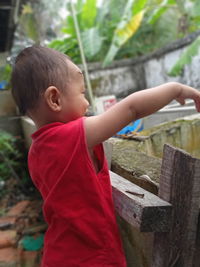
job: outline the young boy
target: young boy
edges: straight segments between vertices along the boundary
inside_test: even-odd
[[[81,70],[66,56],[51,49],[38,46],[34,46],[25,49],[18,55],[12,74],[12,93],[21,113],[29,116],[35,123],[38,130],[32,135],[33,142],[29,152],[28,164],[31,176],[35,185],[41,193],[44,200],[43,210],[45,219],[48,224],[48,229],[45,236],[44,250],[42,267],[125,267],[126,265],[115,217],[108,170],[101,143],[113,135],[132,121],[148,115],[160,109],[174,99],[183,104],[186,98],[194,99],[198,111],[200,111],[200,92],[188,86],[173,82],[135,93],[130,95],[101,115],[89,117],[83,117],[89,104],[85,97],[84,79]]]

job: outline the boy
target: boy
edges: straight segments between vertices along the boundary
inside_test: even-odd
[[[132,121],[148,115],[163,107],[174,99],[183,104],[186,98],[190,98],[194,100],[198,111],[200,111],[200,92],[190,87],[177,83],[169,83],[132,94],[118,103],[103,114],[86,118],[84,115],[89,105],[84,96],[85,92],[83,75],[79,68],[69,59],[64,55],[51,49],[38,46],[34,46],[25,49],[18,55],[12,74],[12,93],[21,113],[26,114],[34,121],[38,130],[32,136],[33,142],[29,152],[28,162],[30,173],[34,183],[41,193],[44,200],[43,212],[48,225],[48,229],[45,236],[44,250],[42,267],[125,267],[126,265],[114,213],[109,175],[101,143],[113,135]]]

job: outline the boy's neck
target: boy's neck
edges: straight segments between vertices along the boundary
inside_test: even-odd
[[[28,112],[27,115],[29,117],[34,121],[36,128],[37,129],[39,129],[44,126],[48,124],[56,122],[60,122],[59,118],[56,116],[54,115],[56,114],[51,114],[51,115],[43,111],[43,112],[39,110],[32,112]]]

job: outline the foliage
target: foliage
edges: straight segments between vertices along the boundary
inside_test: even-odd
[[[0,82],[4,82],[5,84],[5,88],[3,89],[9,89],[10,87],[10,83],[11,73],[12,69],[10,64],[8,64],[4,65],[4,66],[0,68]]]
[[[114,58],[118,59],[131,56],[136,56],[154,50],[158,47],[162,46],[182,36],[181,35],[186,30],[180,27],[180,20],[185,17],[185,13],[182,13],[181,5],[174,0],[127,0],[125,3],[121,0],[103,0],[102,6],[98,7],[96,0],[78,0],[75,6],[78,21],[80,28],[83,45],[87,61],[101,61],[105,65],[111,63]],[[65,35],[64,39],[55,40],[48,45],[51,47],[57,49],[69,55],[76,63],[80,63],[80,56],[72,14],[69,12],[66,18],[66,23],[62,30]],[[89,17],[88,10],[93,10]],[[66,9],[70,10],[69,5]],[[175,22],[172,25],[171,21]],[[192,30],[188,28],[187,31]]]
[[[14,170],[15,172],[15,169],[18,169],[21,163],[20,162],[21,154],[18,149],[16,143],[17,143],[17,139],[15,137],[8,133],[3,131],[0,131],[0,180],[5,180],[9,178],[13,173]]]
[[[181,9],[183,13],[188,15],[187,16],[185,15],[185,20],[186,20],[181,27],[186,28],[191,31],[195,31],[199,29],[200,29],[200,1],[198,0],[191,0],[190,3],[189,8],[186,6],[184,1],[178,1],[178,2]],[[180,75],[185,65],[191,63],[193,57],[198,54],[200,47],[200,37],[197,37],[187,48],[176,63],[174,65],[169,73],[169,75],[174,76]]]
[[[138,1],[129,0],[126,5],[124,11],[122,18],[114,32],[114,33],[111,45],[107,54],[104,60],[103,65],[105,66],[111,63],[118,51],[125,42],[137,31],[140,26],[145,12],[144,7],[147,1],[146,0]]]
[[[80,0],[79,0],[76,5],[77,17],[79,21],[79,25],[81,29],[81,35],[85,52],[88,59],[92,60],[93,57],[100,51],[102,43],[102,37],[96,24],[95,23],[97,15],[98,10],[96,0],[88,0],[84,3]],[[62,32],[67,36],[62,40],[55,40],[49,44],[49,47],[56,49],[67,54],[72,58],[75,63],[80,63],[80,53],[76,36],[76,33],[74,25],[73,18],[71,14],[69,14],[66,19],[66,26],[62,27]],[[68,5],[68,10],[70,10],[70,5]],[[102,17],[98,19],[102,19]]]
[[[97,0],[87,0],[84,2],[79,0],[76,5],[77,16],[80,28],[84,51],[85,51],[86,57],[89,61],[97,61],[104,55],[108,45],[112,41],[113,32],[119,22],[119,18],[122,14],[115,11],[111,14],[108,10],[117,10],[113,8],[114,4],[114,1],[104,1],[101,8],[97,7]],[[68,35],[67,37],[62,40],[56,40],[52,42],[49,46],[63,52],[63,49],[70,56],[71,56],[76,63],[80,63],[80,57],[79,50],[77,51],[78,44],[75,40],[69,47],[68,43],[75,39],[76,41],[76,34],[74,26],[73,19],[71,14],[69,14],[66,19],[66,26],[62,30],[62,32]],[[133,2],[132,0],[128,2]],[[87,12],[90,10],[90,13]],[[116,6],[116,0],[115,3]],[[90,14],[90,16],[87,15]]]
[[[76,0],[75,6],[77,18],[81,33],[81,37],[87,62],[94,62],[99,61],[106,65],[111,63],[114,58],[118,59],[139,56],[153,51],[173,41],[199,29],[200,25],[200,0],[108,0],[102,0],[102,4],[98,6],[98,0]],[[20,21],[21,27],[32,41],[41,43],[48,28],[51,33],[51,41],[49,46],[64,53],[69,55],[75,63],[81,63],[81,58],[69,1],[66,6],[66,16],[62,23],[64,23],[56,39],[51,31],[58,18],[60,8],[67,1],[57,0],[50,1],[46,0],[39,1],[29,0],[24,7]],[[37,8],[35,2],[38,2]],[[44,28],[45,24],[46,30]]]
[[[128,0],[124,9],[124,2],[121,0],[114,0],[108,1],[104,0],[101,7],[97,7],[97,0],[87,0],[84,2],[79,0],[75,6],[83,44],[84,51],[88,61],[97,61],[105,57],[106,59],[103,64],[108,64],[114,57],[116,53],[121,47],[137,30],[142,20],[144,12],[142,10],[147,0]],[[67,53],[76,63],[80,63],[80,54],[77,54],[77,49],[78,45],[77,41],[72,42],[72,45],[67,44],[74,39],[76,40],[76,33],[72,16],[70,12],[66,19],[66,26],[62,28],[62,32],[67,35],[63,40],[55,40],[49,44],[49,46],[60,51]],[[118,5],[118,9],[115,9],[116,5]],[[107,59],[105,56],[107,52]],[[110,47],[108,52],[109,45]]]
[[[0,133],[0,181],[3,185],[5,182],[8,186],[6,188],[0,189],[0,198],[12,189],[13,185],[9,185],[10,178],[14,180],[16,185],[16,189],[25,194],[29,194],[34,192],[34,188],[28,173],[27,164],[27,154],[24,150],[22,139],[14,136],[7,132],[1,130]]]
[[[174,5],[176,4],[175,0],[164,0],[159,7],[159,4],[153,11],[151,15],[148,20],[148,23],[153,24],[160,18],[162,14],[166,12],[168,9],[168,5]]]
[[[182,55],[173,67],[169,74],[169,75],[174,76],[180,75],[184,66],[187,64],[191,63],[192,59],[192,57],[196,55],[198,52],[200,48],[200,37],[197,37],[195,41],[184,51]]]

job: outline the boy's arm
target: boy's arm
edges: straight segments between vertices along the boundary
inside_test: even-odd
[[[100,143],[104,141],[115,134],[121,129],[133,121],[151,114],[162,108],[173,100],[177,100],[179,103],[184,104],[187,98],[194,99],[197,111],[200,112],[200,92],[188,86],[179,83],[171,82],[153,88],[140,91],[132,94],[125,98],[121,101],[102,114],[86,118],[85,122],[86,138],[89,149]]]

